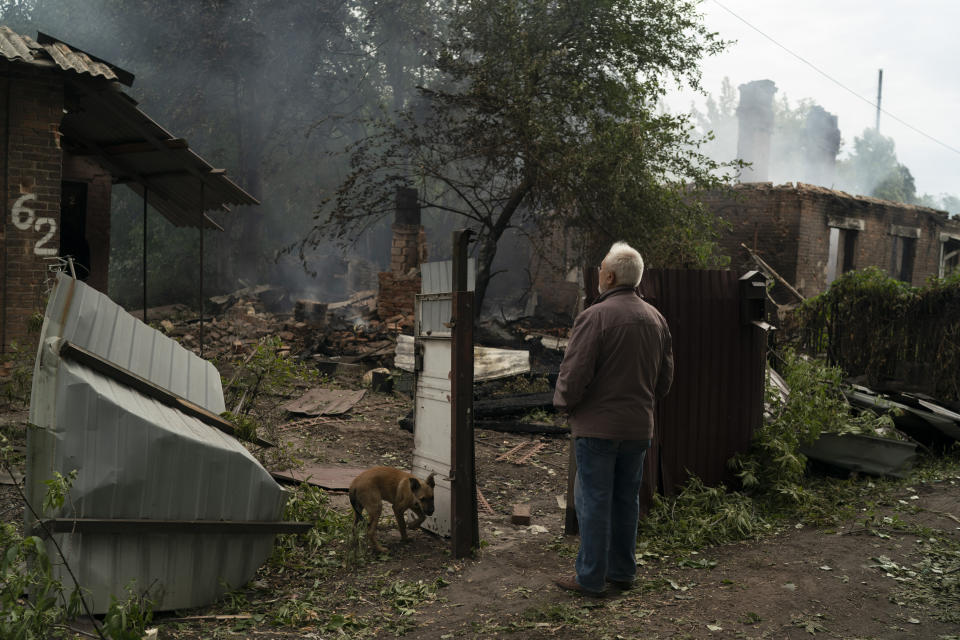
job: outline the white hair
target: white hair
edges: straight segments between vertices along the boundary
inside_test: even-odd
[[[639,252],[623,241],[613,243],[604,260],[607,269],[615,274],[615,286],[628,286],[636,287],[640,284],[644,269],[644,262]]]

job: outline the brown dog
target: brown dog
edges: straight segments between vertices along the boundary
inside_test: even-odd
[[[366,510],[369,520],[367,535],[370,545],[380,552],[385,552],[386,548],[379,544],[376,539],[376,530],[382,507],[383,499],[391,503],[396,517],[402,540],[407,541],[406,523],[403,516],[404,512],[409,509],[417,513],[417,519],[410,523],[411,528],[418,528],[426,517],[434,513],[434,474],[430,474],[426,481],[421,481],[408,472],[395,468],[380,466],[368,469],[355,478],[349,487],[349,498],[355,514],[354,523],[355,529],[361,518],[362,511]]]

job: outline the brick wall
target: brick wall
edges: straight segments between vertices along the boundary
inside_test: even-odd
[[[378,276],[379,280],[379,292],[377,298],[377,312],[381,320],[386,320],[400,314],[413,318],[415,297],[421,291],[421,277],[419,273],[413,274],[397,274],[389,272],[380,272]]]
[[[719,243],[723,252],[731,258],[731,268],[740,273],[757,268],[748,253],[739,245],[744,244],[757,253],[791,283],[796,283],[797,263],[797,240],[800,224],[799,195],[765,183],[752,183],[738,186],[731,195],[726,193],[713,193],[703,198],[709,209],[731,227],[720,236]],[[789,293],[775,289],[774,296],[779,301],[788,302]]]
[[[913,238],[915,253],[911,284],[921,286],[929,277],[938,275],[940,252],[940,232],[945,231],[955,233],[960,223],[948,220],[946,213],[927,208],[862,197],[804,184],[775,186],[765,183],[738,185],[731,194],[711,193],[703,200],[713,212],[731,224],[731,229],[723,234],[720,243],[732,260],[732,267],[741,270],[755,267],[746,252],[738,246],[741,242],[752,248],[805,296],[815,295],[827,289],[831,227],[855,232],[853,268],[878,267],[895,277],[892,261],[898,238]],[[780,302],[795,302],[782,292],[776,299]],[[838,264],[837,276],[842,270]]]
[[[5,189],[3,210],[4,218],[2,244],[5,256],[0,262],[0,295],[5,309],[0,317],[3,348],[15,341],[22,344],[35,340],[37,336],[27,333],[28,319],[35,311],[42,311],[45,302],[43,295],[48,263],[44,258],[57,255],[59,245],[59,214],[61,171],[61,154],[58,131],[63,109],[63,86],[58,76],[32,70],[23,76],[8,66],[11,76],[0,79],[0,155],[4,162],[0,176],[0,189]]]
[[[63,180],[85,182],[87,186],[86,219],[86,237],[90,247],[90,273],[85,283],[107,294],[110,244],[110,213],[112,189],[112,176],[108,171],[92,160],[65,154],[63,160]]]

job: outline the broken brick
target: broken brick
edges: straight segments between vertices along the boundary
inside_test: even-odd
[[[529,504],[515,504],[513,507],[513,512],[511,518],[511,523],[513,524],[525,526],[530,525],[531,519],[531,512]]]

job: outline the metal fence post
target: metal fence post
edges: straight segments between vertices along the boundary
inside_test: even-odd
[[[473,416],[472,412],[473,396],[473,339],[474,293],[467,290],[467,248],[471,233],[468,229],[453,232],[453,274],[451,374],[451,412],[452,430],[451,457],[453,464],[451,502],[452,519],[451,530],[453,556],[457,558],[470,555],[479,545],[479,536],[475,474]]]

